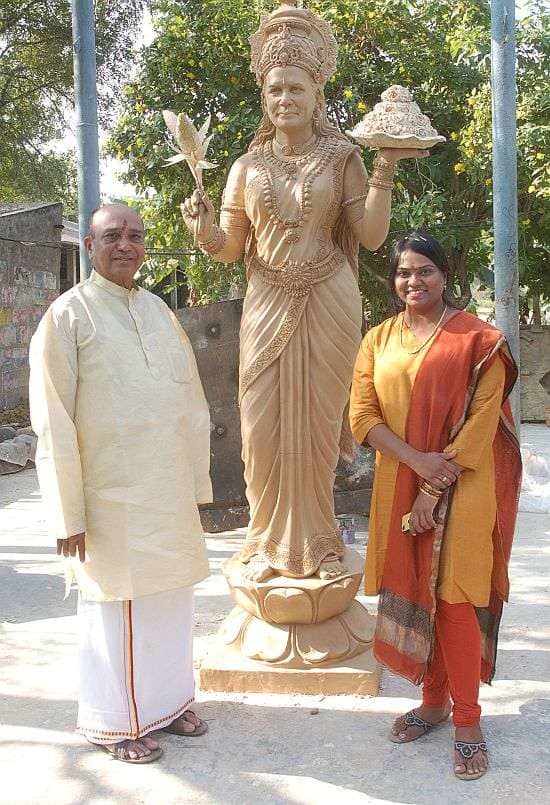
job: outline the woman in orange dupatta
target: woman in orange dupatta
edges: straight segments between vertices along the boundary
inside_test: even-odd
[[[497,329],[466,312],[452,308],[444,298],[449,265],[439,243],[427,235],[415,232],[394,245],[390,261],[390,287],[400,312],[368,332],[357,356],[350,405],[350,425],[357,441],[377,451],[365,576],[365,594],[380,594],[374,649],[379,662],[423,688],[422,705],[397,719],[389,737],[398,744],[418,739],[452,714],[455,727],[455,775],[462,779],[477,779],[487,771],[487,747],[480,728],[479,683],[493,678],[500,615],[509,590],[507,567],[515,524],[522,462],[507,398],[517,378],[517,369],[504,338]]]

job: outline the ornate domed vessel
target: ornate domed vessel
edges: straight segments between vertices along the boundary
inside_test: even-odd
[[[421,112],[418,104],[414,102],[410,91],[399,85],[393,85],[382,93],[381,100],[348,134],[360,144],[375,148],[403,148],[426,149],[446,140],[441,136],[432,125],[428,117]]]

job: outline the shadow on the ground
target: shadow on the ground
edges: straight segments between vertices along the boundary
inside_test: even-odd
[[[33,554],[37,555],[46,554],[55,555],[57,552],[55,547],[41,546],[18,545],[14,546],[4,545],[0,545],[0,554],[4,553],[9,554]]]
[[[448,723],[422,740],[403,746],[390,743],[386,737],[393,714],[324,709],[313,715],[309,707],[279,707],[206,700],[198,706],[201,716],[209,721],[210,732],[196,740],[157,733],[165,752],[160,762],[133,772],[142,802],[196,803],[312,803],[323,801],[333,793],[336,801],[346,802],[346,794],[360,794],[381,800],[422,805],[482,802],[486,805],[517,802],[519,791],[522,804],[543,802],[550,783],[550,752],[547,741],[550,701],[533,698],[520,707],[520,713],[485,717],[484,726],[490,749],[491,770],[484,779],[467,785],[453,778],[451,756],[453,729]],[[78,784],[79,802],[117,801],[117,790],[108,782],[127,774],[109,764],[116,763],[83,742],[55,745],[59,778],[71,785]],[[51,728],[67,730],[67,718],[73,718],[75,708],[67,701],[50,701]],[[530,746],[537,746],[536,764],[528,763],[521,748],[528,733]],[[13,741],[11,745],[25,751],[40,741]],[[29,709],[27,700],[19,708],[10,703],[10,715]],[[32,723],[32,713],[25,726],[43,727],[48,725]]]
[[[11,562],[0,561],[0,617],[4,622],[13,623],[22,623],[50,618],[60,618],[75,614],[76,610],[76,597],[75,594],[64,600],[65,588],[64,579],[59,576],[42,573],[20,572],[15,570]],[[26,563],[29,567],[41,565],[39,561],[30,560]]]

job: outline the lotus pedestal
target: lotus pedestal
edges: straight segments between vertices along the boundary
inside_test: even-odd
[[[223,569],[236,605],[224,622],[200,668],[201,690],[244,692],[314,693],[319,694],[377,694],[380,671],[372,655],[372,644],[375,620],[355,598],[362,576],[362,560],[356,552],[347,547],[343,562],[347,571],[336,579],[322,580],[318,578],[294,579],[276,576],[260,583],[250,582],[243,578],[244,565],[234,558],[224,564]]]

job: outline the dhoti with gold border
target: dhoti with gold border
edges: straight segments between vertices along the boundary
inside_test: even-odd
[[[93,743],[106,744],[139,737],[168,725],[188,708],[194,700],[194,685],[192,632],[194,609],[193,588],[182,588],[158,594],[125,601],[97,602],[80,600],[78,609],[80,686],[77,731]]]

